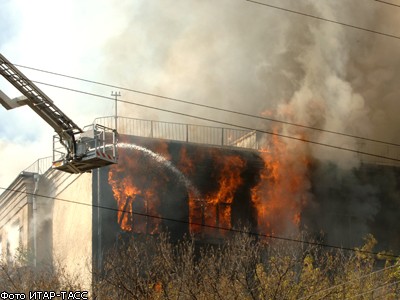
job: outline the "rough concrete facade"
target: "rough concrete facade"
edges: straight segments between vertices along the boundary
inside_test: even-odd
[[[189,233],[197,232],[197,236],[207,242],[223,237],[225,231],[194,226],[190,222],[225,227],[247,224],[253,230],[258,230],[257,215],[251,192],[261,179],[260,169],[265,168],[263,159],[258,151],[260,141],[266,138],[251,132],[231,138],[228,131],[207,128],[203,131],[183,125],[166,134],[164,125],[148,121],[150,125],[143,126],[133,123],[136,134],[121,136],[119,140],[137,148],[120,148],[120,160],[118,166],[106,167],[79,175],[65,173],[47,168],[41,172],[22,172],[11,185],[9,190],[0,195],[0,247],[2,255],[11,259],[19,245],[31,252],[32,264],[62,264],[69,275],[82,277],[84,287],[90,289],[94,274],[102,267],[106,253],[120,239],[136,234],[153,234],[163,229],[169,229],[178,238]],[[399,168],[366,163],[356,170],[344,171],[330,162],[310,162],[308,177],[312,196],[301,211],[301,223],[296,225],[317,234],[322,230],[327,234],[323,237],[330,243],[352,247],[366,233],[371,232],[384,241],[387,248],[400,247],[394,236],[398,236],[397,224],[400,193]],[[241,181],[221,197],[221,180],[228,171],[239,174],[230,178],[240,177]],[[125,183],[132,183],[141,192],[127,193],[121,198],[123,206],[117,201],[115,191],[123,188]],[[124,184],[112,188],[110,179]],[[285,219],[283,214],[277,214],[273,216],[277,221]],[[164,217],[157,221],[146,214]],[[130,210],[143,214],[131,215]],[[157,201],[157,206],[148,208]],[[161,140],[160,136],[171,136]],[[228,220],[222,217],[228,213]],[[206,201],[207,197],[216,201]],[[385,228],[392,228],[391,233]]]

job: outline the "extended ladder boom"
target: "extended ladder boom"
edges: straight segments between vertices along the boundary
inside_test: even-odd
[[[78,173],[87,172],[93,169],[117,163],[117,131],[104,126],[94,124],[87,126],[83,130],[79,127],[58,108],[48,96],[44,93],[20,71],[0,53],[0,74],[6,79],[24,95],[15,99],[11,99],[0,90],[0,103],[7,109],[12,109],[26,104],[54,129],[57,134],[53,139],[53,168],[71,173]]]
[[[0,53],[0,74],[5,78],[25,96],[27,97],[26,104],[48,123],[60,136],[65,136],[66,133],[70,136],[82,132],[82,130],[55,105],[52,100],[33,83]]]

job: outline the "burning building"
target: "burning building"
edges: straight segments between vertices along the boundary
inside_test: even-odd
[[[20,244],[33,253],[34,265],[46,260],[63,262],[72,274],[83,274],[87,284],[91,282],[94,270],[102,267],[103,259],[108,250],[122,238],[156,234],[169,230],[172,239],[179,239],[190,233],[200,242],[217,243],[227,235],[230,229],[245,226],[257,233],[280,236],[293,235],[304,229],[319,235],[322,230],[327,241],[348,247],[356,246],[366,233],[374,233],[386,248],[400,249],[396,228],[389,232],[384,229],[397,223],[399,213],[391,208],[399,206],[400,198],[399,168],[393,166],[385,166],[378,162],[364,163],[359,167],[344,171],[332,163],[316,160],[303,142],[287,143],[276,135],[271,136],[260,132],[123,118],[119,118],[119,163],[79,175],[68,174],[49,168],[50,159],[42,159],[20,174],[7,191],[0,196],[0,250],[11,258]],[[106,126],[114,120],[110,117],[96,120]]]

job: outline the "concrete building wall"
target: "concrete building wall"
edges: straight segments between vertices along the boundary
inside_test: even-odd
[[[27,256],[29,265],[41,267],[62,266],[69,276],[79,276],[81,283],[86,289],[90,289],[92,277],[92,175],[88,173],[77,175],[73,175],[50,169],[42,175],[25,172],[21,173],[10,186],[9,190],[0,195],[0,254],[1,258],[10,260],[19,254],[18,250],[24,250],[23,254]],[[68,201],[78,202],[82,204],[73,203]]]
[[[203,242],[218,242],[227,235],[227,231],[201,226],[201,224],[229,228],[243,224],[255,227],[256,214],[252,205],[250,190],[256,185],[259,178],[259,169],[263,164],[256,151],[229,147],[185,143],[165,140],[121,135],[120,141],[134,147],[119,147],[119,164],[93,171],[93,201],[103,209],[94,208],[93,231],[93,245],[94,265],[100,269],[107,251],[122,239],[144,235],[156,235],[164,231],[168,231],[172,240],[177,240],[192,233]],[[219,192],[225,185],[224,177],[229,178],[229,192]],[[188,223],[196,223],[200,225],[192,225]],[[241,181],[236,184],[235,179]]]
[[[151,125],[148,138],[120,135],[120,142],[126,143],[119,148],[120,164],[94,170],[90,173],[74,175],[50,169],[40,176],[38,190],[35,189],[35,177],[31,172],[19,175],[10,188],[24,193],[8,191],[0,195],[0,253],[5,254],[15,248],[15,239],[35,254],[36,263],[62,264],[69,275],[80,277],[85,288],[90,289],[94,269],[101,269],[107,251],[122,239],[137,235],[156,234],[165,229],[170,230],[177,239],[193,231],[201,239],[206,240],[216,236],[223,236],[225,231],[199,226],[190,226],[189,222],[214,226],[229,227],[249,223],[251,229],[256,230],[257,217],[250,193],[261,179],[260,169],[265,168],[264,162],[257,149],[265,136],[253,132],[231,139],[228,131],[220,130],[214,139],[221,141],[221,145],[208,141],[210,145],[189,143],[193,137],[198,136],[197,142],[201,141],[201,134],[194,135],[189,126],[184,126],[182,142],[157,139],[157,127]],[[399,231],[396,226],[399,217],[398,208],[400,196],[400,172],[398,168],[373,165],[367,165],[357,170],[342,171],[328,163],[316,162],[310,167],[310,192],[314,198],[303,207],[301,225],[315,232],[325,231],[328,242],[350,246],[356,242],[354,238],[371,231],[381,240],[387,240],[388,248],[397,249],[400,244],[392,241]],[[222,198],[220,191],[224,185],[223,178],[241,178],[240,183],[234,185]],[[127,185],[132,185],[140,191],[122,193]],[[120,191],[121,201],[117,204],[115,191]],[[217,203],[208,204],[204,199],[215,199]],[[122,227],[122,220],[126,220],[127,227]],[[389,232],[383,233],[386,228],[394,228]],[[110,179],[115,181],[116,185],[111,186]],[[223,219],[226,211],[229,218]],[[238,147],[228,147],[232,143]],[[241,146],[254,150],[245,150]],[[139,212],[133,215],[130,211]]]
[[[34,187],[34,174],[30,173],[21,173],[10,186],[8,191],[5,191],[0,198],[0,253],[2,259],[12,260],[22,251],[27,251],[31,249],[32,240],[31,236],[32,236],[30,220],[32,213],[32,194]]]
[[[88,173],[77,175],[68,174],[57,171],[51,171],[52,173],[48,175],[47,182],[43,184],[51,189],[51,194],[57,199],[43,199],[43,201],[53,201],[53,205],[51,213],[48,217],[51,221],[52,231],[52,252],[53,264],[62,264],[69,276],[79,276],[81,283],[85,288],[89,289],[91,284],[92,272],[92,174]],[[42,220],[46,220],[46,215]],[[79,202],[79,204],[72,202]]]

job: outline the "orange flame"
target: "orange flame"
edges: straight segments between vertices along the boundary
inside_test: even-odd
[[[285,143],[278,135],[273,135],[269,146],[261,151],[261,156],[264,161],[264,168],[261,172],[260,177],[260,182],[252,190],[252,200],[257,212],[257,216],[258,232],[269,234],[283,233],[287,231],[298,227],[301,220],[301,211],[308,198],[309,182],[307,178],[307,174],[309,166],[309,161],[307,153],[303,153],[300,144],[291,144]]]
[[[145,157],[144,154],[134,150],[119,151],[119,159],[121,163],[111,166],[108,176],[108,181],[112,188],[113,194],[119,210],[117,214],[118,222],[122,230],[138,233],[146,233],[153,234],[158,232],[161,220],[151,216],[160,216],[159,208],[160,204],[160,198],[157,192],[160,185],[165,183],[165,181],[169,179],[160,172],[153,174],[148,169],[158,170],[155,166],[151,167],[151,159]],[[156,145],[158,153],[161,153],[167,157],[169,157],[168,151],[166,143],[160,143]]]
[[[228,156],[221,155],[221,152],[211,149],[205,153],[200,154],[196,156],[196,160],[199,164],[204,163],[205,155],[213,160],[215,174],[210,174],[212,178],[208,180],[217,181],[216,186],[208,190],[205,195],[195,195],[189,192],[189,210],[190,232],[197,233],[203,232],[209,235],[215,235],[215,229],[198,225],[200,224],[230,229],[232,226],[231,221],[231,206],[238,188],[242,185],[243,181],[241,174],[246,164],[244,160],[239,156],[232,155]],[[180,155],[181,161],[179,166],[185,175],[193,176],[196,171],[194,159],[188,156],[186,148],[182,148]],[[226,231],[220,229],[219,233],[223,235]],[[211,187],[215,182],[210,182]],[[202,179],[207,181],[207,178]]]
[[[205,196],[205,224],[230,229],[231,227],[231,206],[237,189],[243,182],[241,175],[241,173],[245,165],[244,160],[238,156],[228,156],[223,159],[221,168],[217,178],[218,182],[218,188],[213,192]]]
[[[194,193],[193,191],[189,191],[188,194],[189,213],[190,233],[197,233],[201,232],[202,226],[197,224],[203,224],[204,208],[204,202],[199,194]],[[180,153],[180,157],[179,168],[186,176],[190,176],[196,173],[196,169],[193,159],[188,155],[186,147],[182,147]],[[198,155],[198,161],[202,161],[202,157]]]
[[[275,234],[298,228],[301,221],[301,211],[308,199],[309,183],[307,178],[309,167],[309,157],[304,145],[296,142],[289,143],[285,142],[275,134],[270,140],[267,147],[260,152],[264,164],[260,172],[260,178],[258,182],[251,190],[251,202],[256,214],[259,233]],[[224,235],[227,231],[214,229],[210,227],[232,228],[232,205],[237,199],[238,191],[244,183],[243,175],[247,165],[246,161],[241,155],[229,153],[213,148],[204,148],[189,152],[187,147],[181,146],[177,167],[193,184],[198,186],[199,191],[187,189],[188,197],[189,228],[192,233],[210,236]],[[168,185],[169,178],[164,171],[153,174],[154,170],[160,170],[160,166],[142,153],[135,150],[120,151],[120,164],[111,166],[108,178],[119,210],[118,215],[118,222],[122,230],[138,233],[155,233],[159,231],[161,219],[146,216],[162,216],[160,208],[163,186]],[[170,160],[171,156],[168,152],[168,143],[160,141],[152,144],[151,150]],[[203,165],[206,170],[210,170],[209,174],[204,174]]]

